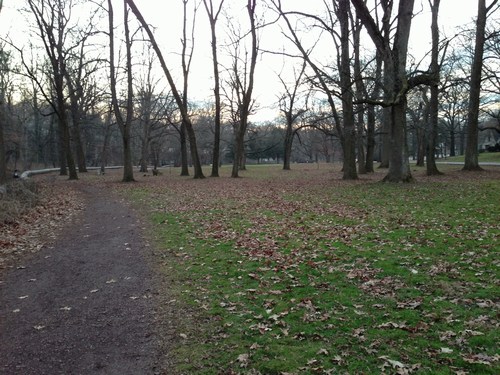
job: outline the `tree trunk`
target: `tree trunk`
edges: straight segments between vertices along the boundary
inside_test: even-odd
[[[7,168],[6,157],[4,139],[4,120],[5,122],[3,111],[3,99],[0,95],[0,185],[4,184],[7,179],[6,166]],[[1,10],[3,1],[0,0],[0,12]],[[1,96],[4,93],[0,93]]]
[[[146,113],[147,118],[143,120],[143,130],[141,146],[141,155],[140,168],[140,172],[144,173],[148,172],[148,163],[150,151],[150,125],[149,117]]]
[[[125,126],[122,130],[123,157],[124,167],[123,177],[122,182],[131,182],[135,181],[134,177],[133,168],[133,163],[131,153],[131,143],[130,130],[130,126]]]
[[[394,85],[392,88],[392,94],[396,103],[392,106],[391,127],[391,154],[388,174],[383,181],[396,182],[409,182],[413,180],[410,169],[406,133],[407,129],[406,112],[406,86],[408,85],[406,73],[406,65],[408,50],[408,43],[410,32],[413,13],[414,0],[400,0],[398,14],[398,24],[394,42],[392,57],[394,80]]]
[[[366,158],[366,162],[365,160],[366,165],[365,169],[367,173],[374,173],[374,162],[375,144],[376,146],[375,137],[375,124],[376,122],[375,107],[370,105],[367,109],[367,139]]]
[[[69,92],[70,106],[72,125],[71,131],[73,143],[75,147],[78,170],[80,173],[87,172],[85,154],[83,146],[81,141],[80,130],[80,119],[81,115],[80,108],[78,102],[78,95],[67,69],[65,65],[63,65],[64,70],[64,74]]]
[[[425,164],[426,146],[425,148],[426,142],[425,131],[419,126],[417,126],[416,131],[415,129],[417,145],[416,166],[422,167],[426,165]]]
[[[152,33],[151,29],[138,9],[134,1],[132,0],[123,0],[128,4],[138,20],[148,35],[150,41],[157,55],[164,73],[172,91],[172,94],[181,113],[182,118],[185,125],[188,137],[190,142],[191,152],[193,159],[194,171],[194,178],[204,178],[197,148],[195,133],[190,119],[186,109],[183,104],[183,99],[179,93],[172,77],[157,43],[153,33]]]
[[[187,143],[186,130],[186,125],[184,121],[182,121],[180,129],[180,142],[181,164],[181,176],[189,176],[188,159]]]
[[[72,135],[73,135],[72,139],[75,146],[76,156],[78,166],[78,170],[80,173],[87,172],[86,164],[86,160],[85,153],[81,139],[80,121],[79,120],[80,115],[78,109],[75,114],[72,109],[72,120],[73,124],[72,131],[73,129]]]
[[[113,8],[111,0],[108,0],[109,41],[110,45],[110,87],[112,96],[111,100],[114,114],[122,136],[123,157],[124,168],[122,182],[132,182],[134,181],[130,139],[130,128],[132,119],[133,103],[133,86],[131,52],[131,45],[129,28],[128,23],[128,10],[124,2],[124,22],[126,50],[127,80],[127,92],[126,117],[124,120],[118,101],[116,87],[116,80],[114,52],[114,31]]]
[[[339,0],[338,16],[340,23],[340,27],[341,33],[340,37],[341,41],[340,72],[340,85],[342,89],[343,125],[343,151],[344,149],[343,176],[343,180],[354,180],[358,178],[356,167],[356,133],[354,117],[353,96],[352,92],[350,88],[352,83],[350,60],[350,42],[349,38],[350,34],[349,15],[350,9],[348,0]]]
[[[60,167],[60,171],[59,172],[60,176],[67,176],[68,174],[67,159],[66,161],[65,149],[63,132],[60,125],[59,118],[55,116],[57,121],[56,136],[57,134],[58,155],[58,159]]]
[[[212,168],[211,177],[219,177],[220,151],[221,114],[220,80],[219,73],[219,68],[217,48],[216,23],[224,2],[224,0],[221,0],[219,7],[217,11],[214,10],[212,0],[207,3],[207,0],[204,0],[204,4],[209,18],[211,29],[211,41],[213,65],[214,79],[215,114],[214,119],[214,137],[212,161]]]
[[[391,109],[384,110],[384,126],[390,126],[390,146],[389,171],[383,181],[398,182],[407,182],[412,180],[411,172],[409,167],[408,150],[406,142],[406,95],[409,86],[406,74],[406,66],[408,51],[408,43],[411,27],[411,23],[413,14],[414,0],[400,0],[397,15],[397,24],[392,49],[390,45],[390,33],[392,26],[389,19],[391,14],[389,11],[392,7],[392,2],[385,2],[384,9],[383,31],[379,30],[376,22],[372,17],[365,1],[361,0],[350,0],[356,9],[358,16],[365,26],[368,33],[384,61],[384,87],[386,94],[384,98],[385,106]]]
[[[364,116],[364,112],[361,105],[358,107],[357,122],[357,154],[358,174],[367,174],[366,167],[365,153],[364,138],[364,128],[363,124]]]
[[[463,170],[472,171],[483,170],[479,165],[478,158],[478,133],[479,111],[480,101],[481,81],[483,61],[486,22],[488,9],[485,0],[478,0],[478,12],[476,24],[476,34],[474,56],[470,81],[470,93],[468,114],[467,123],[467,136],[465,154],[465,162]],[[496,2],[495,0],[489,7],[493,6]]]
[[[361,29],[362,25],[359,19],[357,19],[353,29],[354,68],[353,66],[356,91],[356,95],[359,97],[366,93],[365,85],[362,79],[360,55],[360,44],[361,46],[360,37]],[[356,106],[356,123],[357,137],[356,141],[357,145],[357,154],[358,174],[367,174],[366,167],[364,140],[364,117],[365,107],[363,103],[361,103]]]
[[[456,148],[455,133],[454,124],[451,124],[450,133],[450,156],[456,156]]]
[[[433,0],[433,3],[429,0],[432,11],[432,22],[431,26],[432,38],[432,43],[431,64],[430,68],[431,74],[435,75],[434,81],[431,85],[430,92],[429,112],[430,118],[430,123],[429,125],[430,131],[427,137],[428,143],[427,147],[426,170],[428,176],[442,174],[437,167],[435,159],[436,147],[438,132],[439,95],[439,68],[439,30],[438,19],[440,0]]]
[[[411,175],[406,137],[406,99],[402,98],[400,103],[391,107],[391,112],[392,116],[390,137],[391,141],[391,154],[388,173],[384,179],[387,182],[411,182],[413,179]]]
[[[0,100],[0,185],[4,184],[7,180],[7,176],[6,169],[7,168],[5,148],[4,139],[4,130],[3,132],[4,122],[3,104]]]
[[[205,178],[204,174],[203,173],[197,146],[196,145],[196,138],[194,130],[192,126],[186,126],[187,134],[189,140],[191,155],[192,161],[193,159],[194,177],[195,179]]]
[[[103,145],[101,152],[101,158],[100,168],[101,174],[105,174],[105,168],[107,164],[107,159],[108,147],[111,134],[111,114],[112,109],[111,108],[108,114],[105,126],[105,131]]]
[[[374,173],[374,156],[376,143],[375,138],[376,113],[374,105],[369,105],[367,109],[367,139],[366,162],[366,172],[370,173]],[[378,50],[376,53],[376,56],[375,85],[371,94],[365,93],[366,97],[370,96],[373,100],[377,99],[382,89],[382,66],[383,62],[381,54]],[[366,91],[366,84],[365,89]]]
[[[391,131],[391,108],[382,108],[381,143],[381,159],[378,168],[389,168],[390,161],[391,147],[391,141],[390,137]],[[386,72],[384,68],[384,76],[385,78]],[[387,94],[386,99],[389,99],[389,96]]]
[[[243,159],[245,150],[244,149],[244,140],[246,132],[246,125],[242,123],[243,121],[241,119],[240,123],[236,124],[234,128],[234,156],[231,177],[235,178],[239,177],[239,172],[243,166]]]
[[[71,142],[70,131],[67,117],[66,112],[66,108],[64,100],[64,88],[63,82],[62,75],[56,73],[55,85],[57,105],[58,111],[57,115],[60,132],[61,140],[62,152],[64,159],[65,159],[69,174],[69,180],[77,180],[78,178],[76,167],[71,149]]]
[[[236,127],[234,135],[235,139],[235,158],[233,162],[233,167],[231,177],[235,178],[238,177],[238,170],[242,169],[246,169],[245,162],[244,139],[247,131],[248,123],[248,118],[250,114],[252,102],[252,97],[254,86],[255,70],[257,61],[258,51],[256,20],[255,10],[256,6],[256,0],[247,0],[247,12],[250,24],[251,47],[250,56],[250,64],[248,74],[248,76],[243,80],[248,82],[247,87],[240,87],[242,99],[241,105],[238,106],[239,122],[235,124]]]
[[[293,124],[287,124],[287,127],[285,131],[284,146],[283,168],[285,170],[290,170],[291,168],[290,164],[291,160],[291,156],[293,143],[293,139],[294,135],[292,127]]]

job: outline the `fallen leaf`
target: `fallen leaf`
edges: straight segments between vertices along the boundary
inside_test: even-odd
[[[500,355],[498,354],[493,355],[495,356],[490,356],[486,354],[480,353],[478,354],[474,354],[462,355],[463,360],[466,362],[474,364],[483,364],[489,366],[491,366],[493,362],[496,362],[500,360]]]
[[[248,364],[250,356],[248,353],[244,353],[246,354],[241,354],[237,357],[237,361],[240,363],[240,367],[243,368],[248,366]]]
[[[255,343],[251,345],[250,348],[251,350],[255,350],[261,348],[261,346],[259,344]]]
[[[393,360],[389,358],[386,356],[382,356],[378,358],[381,359],[382,359],[388,363],[394,368],[405,368],[406,366],[406,365],[399,361]]]

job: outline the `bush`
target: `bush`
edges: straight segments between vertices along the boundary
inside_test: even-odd
[[[0,186],[0,224],[6,224],[14,222],[22,214],[27,210],[35,206],[38,201],[38,191],[36,183],[32,180],[17,179],[9,182],[5,185]]]

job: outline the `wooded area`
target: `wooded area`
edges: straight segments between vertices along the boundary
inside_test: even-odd
[[[221,0],[182,0],[182,48],[174,59],[163,50],[162,37],[141,13],[141,6],[133,1],[26,0],[21,15],[31,21],[31,44],[22,46],[8,35],[0,35],[0,184],[5,183],[15,171],[52,167],[74,180],[89,167],[124,166],[123,181],[134,181],[134,165],[143,173],[167,165],[182,166],[182,175],[189,175],[192,165],[194,178],[203,178],[202,165],[212,164],[211,176],[217,177],[220,164],[232,164],[232,178],[250,162],[282,163],[286,171],[299,162],[343,162],[343,179],[357,179],[359,174],[372,173],[375,167],[388,168],[385,180],[392,182],[412,182],[410,159],[422,166],[426,163],[428,175],[440,173],[435,162],[436,158],[465,154],[465,170],[479,170],[478,152],[500,150],[500,16],[498,0],[478,0],[475,22],[464,26],[453,37],[441,32],[440,0],[423,1],[430,11],[422,15],[414,0],[330,0],[307,12],[280,0],[242,0],[236,4]],[[288,62],[277,74],[276,116],[263,121],[252,121],[260,106],[255,90],[263,55],[279,55]],[[191,99],[196,88],[190,76],[201,16],[208,22],[213,66],[206,69],[206,75],[213,78],[213,95],[202,102]],[[414,17],[431,16],[432,47],[420,61],[409,53],[409,39]],[[238,6],[244,10],[237,19],[230,15]],[[275,50],[268,50],[268,39],[276,39]],[[120,18],[112,9],[117,7],[124,12]]]

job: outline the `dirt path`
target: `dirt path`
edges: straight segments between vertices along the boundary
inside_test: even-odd
[[[142,236],[141,224],[131,209],[114,196],[100,192],[97,188],[81,185],[86,197],[86,207],[75,223],[70,224],[52,246],[43,249],[20,267],[9,271],[2,276],[0,300],[0,374],[158,374],[158,342],[154,321],[154,307],[152,270],[148,261],[150,250]]]

